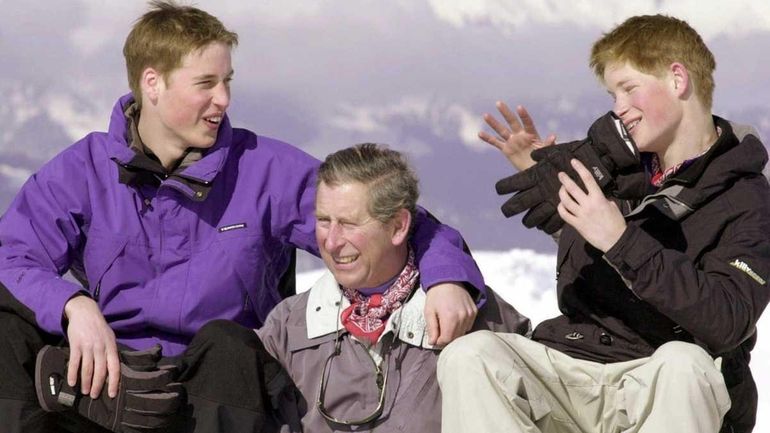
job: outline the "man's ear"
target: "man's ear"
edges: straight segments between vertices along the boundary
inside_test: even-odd
[[[392,236],[391,236],[393,245],[398,246],[406,243],[408,237],[412,219],[411,213],[407,209],[403,208],[398,210],[392,221]]]
[[[158,71],[151,67],[145,68],[140,77],[140,83],[142,94],[146,97],[148,101],[154,104],[157,103],[163,78],[161,74]]]
[[[689,72],[685,66],[679,62],[675,62],[670,65],[669,70],[671,74],[673,90],[678,97],[684,98],[692,93],[692,82],[689,76]]]

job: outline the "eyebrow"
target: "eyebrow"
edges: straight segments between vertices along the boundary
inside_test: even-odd
[[[621,87],[623,86],[631,80],[630,78],[626,78],[616,83],[615,87]],[[610,95],[612,96],[613,94],[612,90],[606,89],[606,92]]]
[[[195,80],[204,80],[215,79],[219,77],[215,74],[202,74],[204,75],[199,75],[192,78]],[[232,78],[234,74],[234,70],[231,69],[229,73],[224,77],[226,78]]]

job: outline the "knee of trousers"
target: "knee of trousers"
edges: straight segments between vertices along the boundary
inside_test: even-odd
[[[494,332],[483,330],[468,334],[457,339],[444,348],[439,357],[437,368],[437,376],[440,384],[461,376],[465,377],[486,371],[491,363],[499,362],[503,351],[510,352],[513,348],[503,342]],[[501,360],[512,365],[513,359]]]
[[[686,377],[694,372],[701,373],[705,372],[721,374],[716,365],[713,358],[701,347],[691,343],[675,341],[666,343],[659,347],[650,358],[650,361],[659,365],[661,374],[676,376],[681,379]]]
[[[262,383],[264,379],[262,358],[264,350],[260,340],[253,330],[228,320],[214,320],[201,327],[182,356],[182,371],[179,380],[184,383],[189,397],[202,398],[222,406],[233,406],[255,410],[261,407],[264,392]]]
[[[215,347],[219,346],[230,347],[234,344],[243,345],[253,349],[261,345],[260,341],[253,329],[247,328],[235,322],[228,320],[218,319],[207,322],[204,326],[200,328],[191,341],[190,346],[200,345],[210,347]]]
[[[31,324],[14,313],[6,312],[0,312],[0,369],[3,378],[0,378],[0,398],[13,398],[36,401],[33,378],[37,353],[46,343],[42,337],[40,331]]]
[[[265,351],[260,339],[253,330],[228,320],[214,320],[207,323],[196,333],[183,355],[186,366],[195,366],[208,365],[218,370],[226,371],[227,366],[241,365],[256,369],[264,355]],[[182,375],[187,378],[187,373]]]
[[[34,362],[37,353],[46,343],[42,337],[40,330],[14,313],[0,311],[0,347],[4,348],[0,352],[0,358],[4,358],[13,357],[22,360],[30,359]]]
[[[263,368],[274,369],[278,363],[267,351],[254,330],[229,320],[217,319],[208,322],[196,333],[185,354],[194,356],[206,353],[205,357],[210,360],[219,360],[230,363],[236,360],[241,363],[250,362],[256,362],[259,367]]]

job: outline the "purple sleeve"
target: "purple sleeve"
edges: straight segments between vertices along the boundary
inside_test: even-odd
[[[62,335],[62,316],[65,303],[75,294],[83,289],[80,285],[64,280],[61,276],[69,269],[73,253],[83,241],[80,223],[82,219],[82,211],[77,194],[83,192],[74,174],[79,170],[72,165],[68,171],[61,155],[27,181],[0,221],[0,280],[18,300],[33,311],[38,326],[45,331],[57,335]]]
[[[451,227],[440,223],[423,209],[418,208],[411,244],[414,249],[416,258],[420,272],[422,285],[428,288],[441,283],[450,282],[466,283],[479,307],[483,306],[486,299],[486,289],[482,275],[472,256],[470,255],[460,234]]]
[[[316,178],[320,162],[316,159],[291,145],[273,141],[278,145],[274,150],[280,157],[281,162],[276,169],[272,170],[270,182],[273,195],[278,199],[278,205],[271,208],[274,233],[278,233],[283,242],[308,252],[320,258],[315,236],[315,202]]]

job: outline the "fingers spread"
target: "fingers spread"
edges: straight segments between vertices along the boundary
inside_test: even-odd
[[[517,106],[517,111],[523,125],[525,131],[530,134],[537,136],[539,136],[533,120],[529,113],[522,105]]]
[[[503,149],[503,142],[498,138],[491,135],[483,131],[478,132],[478,137],[482,140],[502,151]]]
[[[499,111],[509,125],[511,130],[515,133],[521,130],[522,126],[518,118],[508,106],[503,101],[498,101],[496,105]]]
[[[485,122],[501,137],[505,140],[510,136],[511,131],[507,127],[497,120],[494,116],[485,113],[484,118]]]

